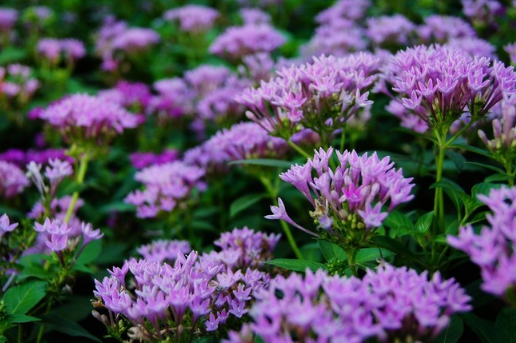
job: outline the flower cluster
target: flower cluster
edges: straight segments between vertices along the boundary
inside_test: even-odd
[[[261,52],[271,52],[283,45],[286,41],[285,37],[271,26],[267,24],[260,24],[258,25],[246,25],[239,27],[230,27],[213,42],[209,49],[210,53],[234,61],[240,61],[244,56]]]
[[[287,139],[302,128],[308,128],[318,133],[324,142],[338,128],[342,127],[343,123],[373,103],[368,99],[369,91],[376,79],[376,73],[379,67],[379,59],[370,54],[364,53],[359,53],[343,58],[321,56],[314,58],[314,62],[282,69],[276,72],[277,76],[266,82],[262,82],[259,88],[247,88],[237,100],[248,107],[250,111],[246,113],[248,117],[265,128],[271,134]]]
[[[448,243],[455,248],[463,251],[469,255],[473,263],[477,264],[480,268],[483,281],[481,288],[485,291],[501,297],[505,297],[510,301],[514,301],[514,292],[516,284],[516,275],[513,271],[516,266],[516,255],[513,251],[516,240],[516,187],[508,188],[504,187],[500,189],[493,189],[488,196],[478,194],[478,199],[488,206],[493,213],[487,215],[488,226],[484,226],[477,234],[471,224],[460,228],[458,237],[448,236]]]
[[[0,67],[0,103],[3,101],[8,101],[11,105],[18,104],[27,104],[35,92],[39,87],[39,83],[37,79],[31,77],[31,69],[26,66],[18,64],[11,64],[6,67]]]
[[[136,206],[137,210],[137,216],[143,218],[156,217],[160,211],[171,212],[177,208],[184,208],[187,204],[191,194],[194,188],[202,190],[206,187],[202,181],[204,174],[204,170],[197,167],[186,164],[180,161],[176,161],[158,165],[154,165],[143,169],[135,174],[135,179],[145,185],[145,189],[142,191],[138,190],[129,194],[125,199],[126,203]]]
[[[257,8],[243,8],[239,11],[241,18],[242,16],[243,24],[246,25],[251,25],[270,24],[271,20],[271,18],[269,14]]]
[[[76,39],[65,39],[43,38],[38,41],[36,48],[39,56],[43,57],[51,66],[57,66],[60,62],[62,56],[64,56],[66,63],[71,66],[79,59],[83,58],[85,56],[86,52],[84,45],[82,42]]]
[[[15,164],[0,160],[0,197],[5,198],[11,198],[21,193],[29,184],[28,180],[21,169]]]
[[[187,254],[192,250],[190,245],[188,241],[170,240],[157,240],[147,244],[139,247],[135,250],[147,261],[152,262],[156,262],[163,263],[161,262],[173,263],[176,259],[179,253],[183,254]]]
[[[38,116],[46,121],[51,125],[59,129],[65,138],[74,142],[84,140],[100,144],[114,135],[122,133],[125,129],[137,127],[140,119],[127,111],[117,103],[108,101],[100,97],[92,96],[84,94],[76,94],[63,99],[56,103],[51,105]]]
[[[395,46],[402,45],[409,45],[409,39],[413,35],[416,28],[416,25],[402,15],[398,14],[393,16],[385,16],[367,19],[366,36],[377,46],[387,46],[390,44],[394,44]]]
[[[444,43],[453,38],[476,37],[476,32],[468,23],[458,17],[437,15],[430,15],[424,19],[424,23],[417,28],[417,33],[420,40],[426,43]]]
[[[112,17],[108,17],[99,31],[96,40],[96,49],[103,61],[102,68],[106,71],[114,72],[120,68],[119,64],[124,59],[115,53],[119,51],[129,54],[139,53],[145,51],[160,41],[160,36],[154,30],[142,28],[129,28],[126,22],[121,21],[117,21]]]
[[[491,25],[497,26],[496,23],[496,18],[504,14],[505,10],[502,4],[495,0],[462,0],[463,12],[473,23],[475,26],[484,27]]]
[[[182,7],[170,10],[164,13],[164,19],[173,22],[178,20],[179,24],[180,30],[189,33],[196,34],[208,31],[212,28],[216,20],[219,15],[218,11],[211,8],[197,5],[187,5]]]
[[[180,118],[187,115],[191,115],[194,111],[193,99],[195,95],[187,84],[183,79],[177,77],[175,78],[158,80],[153,85],[158,94],[151,99],[147,112],[156,114],[160,120],[165,120],[169,118]]]
[[[380,160],[375,152],[370,156],[366,153],[360,156],[354,151],[341,153],[337,150],[337,155],[340,165],[333,169],[328,165],[333,153],[333,147],[325,151],[321,148],[305,165],[293,165],[287,172],[280,174],[280,178],[284,181],[293,184],[310,202],[315,210],[309,213],[320,229],[318,235],[351,248],[361,247],[382,223],[390,211],[400,204],[409,201],[414,197],[410,193],[414,186],[411,182],[413,178],[404,178],[401,169],[395,170],[393,164],[388,156]],[[287,215],[283,202],[279,198],[279,207],[271,207],[273,214],[265,218],[283,220],[313,235],[317,235],[299,226]],[[311,175],[314,169],[317,176]]]
[[[18,13],[15,9],[7,8],[0,8],[0,31],[4,32],[8,32],[11,28],[12,29],[16,22],[18,18]]]
[[[257,294],[257,301],[249,313],[253,320],[251,324],[245,324],[240,333],[231,332],[225,343],[254,343],[253,333],[257,334],[266,342],[363,342],[374,338],[382,342],[409,341],[432,341],[450,322],[450,318],[454,313],[468,311],[471,307],[468,303],[470,299],[453,279],[443,280],[438,272],[428,281],[428,272],[418,273],[411,269],[383,265],[376,272],[369,269],[362,280],[335,276],[331,277],[321,270],[314,274],[307,269],[305,277],[294,273],[287,278],[279,276],[272,280],[268,289]]]
[[[276,237],[259,234],[245,228],[241,230],[236,229],[222,238],[218,243],[224,250],[199,257],[197,252],[191,251],[186,257],[181,251],[177,253],[174,264],[170,265],[156,261],[130,259],[120,268],[114,268],[110,271],[111,276],[104,278],[102,282],[95,281],[96,287],[95,294],[110,313],[109,317],[94,311],[95,315],[108,327],[114,327],[113,314],[117,315],[117,321],[123,316],[135,327],[128,332],[132,338],[141,339],[144,335],[151,339],[160,339],[175,332],[174,337],[178,342],[184,331],[203,333],[215,331],[232,317],[240,318],[248,312],[249,304],[255,293],[267,286],[270,279],[269,275],[256,269],[248,268],[259,256],[263,257],[271,251],[277,241]],[[186,247],[175,246],[178,250]],[[235,241],[241,238],[243,242]]]
[[[385,71],[385,77],[393,86],[393,91],[399,94],[399,98],[394,101],[401,101],[406,110],[404,113],[398,105],[397,109],[404,116],[416,116],[432,129],[448,127],[466,111],[471,113],[472,122],[479,120],[506,95],[515,93],[516,77],[512,67],[505,67],[503,63],[497,61],[491,62],[488,58],[480,57],[472,57],[466,53],[461,51],[439,46],[417,46],[397,53]],[[389,94],[385,86],[384,91]]]
[[[35,150],[31,150],[25,151],[17,149],[10,149],[0,154],[0,161],[4,161],[9,162],[15,164],[20,167],[24,167],[31,162],[35,162],[37,164],[47,164],[50,160],[54,159],[65,160],[73,164],[73,159],[70,157],[65,155],[65,151],[62,149],[48,149],[39,151]]]
[[[9,217],[4,213],[0,218],[0,242],[2,241],[2,237],[8,232],[12,232],[20,224],[16,223],[12,223],[11,225]]]
[[[225,129],[218,131],[215,135],[198,147],[191,149],[185,153],[184,160],[188,163],[200,166],[209,173],[222,170],[224,169],[227,162],[239,160],[258,158],[279,158],[285,154],[288,146],[284,140],[276,137],[272,137],[261,127],[255,123],[240,123],[234,125],[229,129]]]
[[[42,165],[32,161],[27,166],[28,171],[27,175],[36,186],[43,197],[48,193],[52,197],[56,195],[57,188],[63,179],[73,174],[73,170],[71,164],[67,161],[63,161],[59,159],[49,159],[44,175],[48,180],[50,184],[49,188],[44,181],[41,174],[41,169]]]
[[[482,39],[473,37],[465,37],[461,38],[452,38],[443,46],[457,50],[460,50],[469,54],[472,56],[480,56],[495,59],[496,55],[496,49],[493,45],[486,41]]]
[[[152,95],[150,88],[144,83],[124,81],[119,81],[114,88],[98,92],[98,97],[108,100],[110,102],[114,102],[131,111],[144,114],[151,101]]]
[[[136,152],[131,154],[130,157],[131,163],[135,169],[142,169],[149,166],[154,165],[160,165],[175,161],[178,159],[179,154],[177,150],[173,149],[166,149],[161,154],[157,154],[149,152]]]
[[[502,105],[502,118],[496,118],[491,122],[493,130],[493,138],[489,140],[485,132],[481,130],[478,131],[478,135],[491,153],[494,158],[505,166],[511,166],[516,158],[516,94],[503,99],[501,103]]]

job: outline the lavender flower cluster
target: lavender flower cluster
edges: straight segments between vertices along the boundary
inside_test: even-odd
[[[223,248],[221,252],[213,252],[199,257],[197,251],[192,251],[186,256],[180,251],[178,252],[173,265],[156,261],[130,259],[120,268],[114,267],[110,272],[111,276],[104,278],[102,282],[95,280],[96,288],[94,294],[102,302],[96,307],[106,307],[110,317],[97,312],[93,314],[109,327],[115,327],[114,314],[119,321],[122,314],[134,327],[128,330],[132,339],[163,339],[168,336],[178,339],[183,335],[191,335],[195,333],[215,331],[221,327],[233,317],[240,318],[248,312],[249,305],[255,293],[267,286],[270,280],[269,274],[256,269],[263,259],[269,257],[280,236],[267,235],[245,228],[234,230],[223,235],[217,244]],[[178,242],[172,248],[180,250],[187,247]]]
[[[187,5],[185,6],[169,10],[163,14],[165,20],[173,22],[177,21],[181,31],[196,34],[202,33],[210,30],[213,26],[216,20],[219,15],[218,11],[211,8],[197,5]]]
[[[9,101],[12,103],[26,104],[31,98],[39,87],[40,85],[39,81],[31,76],[32,70],[27,66],[19,64],[11,64],[5,67],[0,67],[0,101],[5,100]]]
[[[282,200],[278,199],[279,207],[271,206],[273,214],[265,217],[269,219],[283,220],[312,235],[335,241],[347,247],[360,247],[382,223],[390,211],[402,203],[409,202],[414,196],[410,194],[413,187],[412,178],[403,177],[401,169],[395,170],[394,165],[388,156],[380,160],[375,152],[371,157],[366,153],[360,156],[354,151],[336,152],[340,164],[335,168],[330,168],[330,160],[333,154],[333,147],[325,151],[321,149],[315,152],[315,156],[302,166],[296,164],[286,172],[279,175],[281,179],[295,186],[310,202],[315,210],[309,213],[318,227],[318,234],[312,232],[295,223],[287,214]],[[316,171],[316,176],[311,175]]]
[[[394,86],[392,90],[399,94],[392,101],[388,108],[401,119],[402,125],[420,132],[425,132],[425,126],[433,129],[449,126],[455,121],[467,110],[470,114],[473,123],[483,117],[505,96],[515,94],[516,74],[512,67],[505,67],[503,63],[498,61],[493,62],[484,57],[472,57],[462,51],[439,46],[417,46],[397,53],[392,61],[385,69],[383,75],[384,79]],[[390,95],[386,85],[379,84],[377,89]]]
[[[516,242],[516,187],[493,189],[488,196],[478,194],[478,199],[490,208],[491,214],[487,215],[488,226],[483,226],[480,231],[475,230],[471,224],[460,228],[458,237],[448,236],[447,240],[450,245],[468,254],[472,262],[480,267],[483,282],[481,288],[485,291],[505,298],[511,302],[514,298],[514,292],[516,284],[516,275],[512,272],[516,266],[516,256],[513,252],[513,248]]]
[[[38,41],[36,49],[39,55],[37,56],[42,56],[50,65],[54,66],[58,65],[61,59],[61,56],[64,56],[65,60],[68,64],[73,65],[78,60],[84,57],[86,53],[86,51],[83,43],[76,39],[65,39],[43,38]]]
[[[206,187],[202,179],[205,173],[203,169],[185,163],[180,161],[175,161],[159,165],[154,165],[147,167],[136,173],[135,179],[145,185],[145,190],[137,190],[131,193],[125,198],[125,202],[136,206],[137,210],[137,216],[143,218],[156,217],[160,211],[171,212],[177,208],[185,208],[194,188],[202,190]]]
[[[0,198],[11,198],[23,192],[23,190],[30,184],[24,173],[18,166],[12,163],[0,160]]]
[[[384,265],[376,271],[369,270],[362,280],[353,277],[347,278],[336,276],[330,277],[321,269],[314,274],[308,269],[304,278],[295,272],[286,278],[279,276],[272,280],[268,289],[256,293],[257,301],[249,313],[253,320],[251,324],[245,324],[240,333],[230,331],[230,336],[226,343],[254,343],[253,333],[257,334],[266,342],[363,342],[369,339],[376,339],[381,342],[408,341],[431,341],[448,325],[452,314],[471,310],[470,298],[453,279],[443,280],[437,272],[429,281],[427,271],[419,275],[415,270]]]
[[[362,109],[371,105],[372,101],[368,100],[369,90],[374,84],[380,63],[379,59],[368,53],[360,53],[341,58],[337,58],[333,56],[322,56],[314,58],[314,62],[282,69],[277,72],[277,76],[266,82],[262,81],[260,87],[247,89],[236,99],[251,110],[246,113],[247,117],[259,124],[273,135],[288,139],[302,127],[310,129],[318,133],[321,137],[325,137],[332,133],[350,118],[360,113]]]

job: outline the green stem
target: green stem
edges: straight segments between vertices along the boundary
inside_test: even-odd
[[[357,249],[354,249],[354,248],[347,251],[346,252],[348,259],[349,264],[352,275],[356,277],[357,275],[357,271],[355,261],[356,256],[357,252]]]
[[[43,336],[45,327],[44,324],[41,324],[41,325],[38,332],[37,337],[36,343],[40,343]],[[45,314],[48,314],[50,311],[52,304],[52,299],[51,297],[48,301],[46,309]]]
[[[79,186],[83,184],[88,164],[89,158],[90,157],[86,154],[81,157],[80,161],[79,172],[78,170],[76,181]],[[68,208],[66,214],[64,222],[67,223],[70,221],[72,214],[74,210],[79,197],[79,191],[75,191],[72,196],[72,199]]]
[[[288,139],[287,142],[289,145],[301,155],[307,158],[307,159],[311,159],[313,157],[296,144],[290,139]]]
[[[346,136],[345,133],[345,127],[343,127],[341,133],[340,148],[340,152],[343,152],[344,151],[345,141],[346,138],[344,137]]]
[[[443,187],[435,187],[434,210],[434,221],[432,238],[432,261],[435,261],[436,253],[437,246],[435,242],[435,237],[443,231],[445,225],[444,222],[444,210]],[[443,169],[445,152],[446,148],[446,130],[440,132],[434,131],[437,141],[437,148],[435,160],[436,166],[436,182],[440,182],[442,178]]]
[[[289,243],[290,246],[297,258],[303,260],[304,258],[300,250],[299,249],[290,229],[287,223],[280,219],[280,223]],[[278,202],[277,197],[278,189],[277,187],[273,187],[271,183],[264,175],[258,177],[262,183],[267,190],[268,193],[275,206],[278,206]]]

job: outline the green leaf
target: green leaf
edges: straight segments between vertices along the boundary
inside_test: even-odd
[[[232,161],[227,164],[230,165],[235,165],[244,164],[255,165],[271,167],[284,168],[289,168],[292,166],[293,162],[283,161],[284,160],[266,159],[249,159],[245,160],[242,160]]]
[[[77,323],[60,316],[50,314],[43,317],[44,324],[50,329],[66,334],[73,337],[84,337],[96,342],[102,342],[98,338],[91,334],[81,326]]]
[[[498,174],[495,174],[485,178],[484,181],[484,182],[488,183],[495,182],[506,182],[512,179],[514,179],[510,176],[505,174],[501,174],[497,173]]]
[[[195,230],[205,231],[218,233],[219,232],[217,229],[211,222],[203,220],[193,220],[191,224],[191,227]]]
[[[367,262],[374,261],[375,261],[380,258],[385,258],[393,255],[395,254],[391,251],[385,249],[371,248],[363,248],[357,252],[357,254],[355,258],[355,263],[359,265],[362,265]]]
[[[325,269],[325,265],[317,262],[304,260],[279,258],[281,259],[276,259],[265,262],[265,263],[269,264],[286,269],[299,272],[305,272],[307,268],[315,272],[319,269]]]
[[[490,165],[482,163],[476,162],[465,162],[468,164],[477,166],[494,171],[499,174],[503,174],[504,172],[505,171],[497,167]]]
[[[130,212],[134,211],[135,207],[136,206],[120,201],[116,202],[113,202],[100,207],[99,212],[106,214],[114,212]]]
[[[261,336],[257,335],[255,335],[254,339],[254,343],[265,343],[265,342]]]
[[[494,323],[481,318],[471,313],[461,313],[460,316],[468,326],[477,336],[483,343],[495,343],[495,335],[494,331],[495,327]]]
[[[435,340],[434,343],[454,343],[458,342],[462,335],[464,329],[464,325],[463,321],[459,316],[455,315],[456,316],[452,316],[450,324],[445,330],[443,330]]]
[[[461,194],[461,199],[463,203],[467,210],[467,214],[472,214],[475,210],[483,205],[480,201],[476,199],[476,198],[466,194]]]
[[[431,189],[439,187],[445,189],[460,193],[464,193],[464,190],[456,183],[450,180],[443,179],[443,180],[433,183],[429,188]]]
[[[494,333],[495,331],[496,342],[501,343],[516,343],[516,309],[508,307],[504,307],[497,316]]]
[[[3,297],[6,306],[9,314],[25,314],[40,302],[45,296],[46,281],[31,281],[19,286],[9,288]]]
[[[8,47],[3,48],[0,53],[0,65],[3,65],[22,60],[27,56],[27,53],[22,49],[8,46]]]
[[[481,149],[477,147],[466,144],[462,144],[456,143],[449,146],[450,148],[454,148],[458,149],[465,150],[476,153],[483,156],[490,157],[491,157],[490,153],[487,150]]]
[[[461,171],[464,167],[467,161],[462,155],[452,150],[446,150],[445,154],[452,160],[457,168],[457,170]]]
[[[472,187],[472,196],[476,198],[479,194],[488,196],[492,189],[498,189],[502,187],[502,185],[501,184],[483,183],[479,183]]]
[[[467,222],[470,224],[472,224],[483,221],[486,219],[486,215],[490,212],[489,211],[485,211],[483,212],[477,213],[472,219]]]
[[[257,194],[249,194],[239,198],[234,201],[233,202],[230,206],[230,217],[234,217],[235,215],[248,208],[255,204],[265,197],[265,194],[261,193]]]
[[[425,214],[418,219],[416,223],[415,228],[418,233],[427,233],[429,230],[432,224],[434,212],[432,211]]]
[[[9,321],[12,323],[23,323],[39,321],[42,320],[36,317],[30,316],[23,314],[12,314],[11,316],[10,314]]]
[[[390,212],[386,219],[384,220],[383,225],[397,232],[399,236],[408,233],[412,232],[414,230],[414,226],[413,222],[409,219],[407,215],[400,212],[396,210]]]
[[[86,246],[81,253],[76,261],[76,263],[85,265],[89,263],[91,263],[95,261],[102,251],[102,241],[100,240],[94,240],[87,244]]]
[[[347,256],[345,252],[342,248],[335,244],[324,240],[319,240],[318,243],[322,253],[326,260],[329,261],[334,258],[338,259],[339,261],[343,261],[347,260]]]

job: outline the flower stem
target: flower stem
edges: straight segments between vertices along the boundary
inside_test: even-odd
[[[309,159],[313,157],[296,144],[290,139],[288,139],[287,142],[289,145],[301,155]]]
[[[439,186],[435,188],[434,209],[434,221],[432,237],[432,254],[431,258],[433,262],[436,258],[437,250],[436,252],[437,246],[435,242],[435,237],[444,231],[445,222],[444,221],[444,209],[443,188]],[[440,131],[434,131],[437,141],[437,148],[435,160],[436,166],[436,182],[440,182],[442,179],[445,152],[446,150],[446,130]]]
[[[90,157],[86,154],[82,156],[80,160],[79,171],[78,170],[76,181],[79,186],[83,184],[88,164],[89,158]],[[77,203],[79,195],[79,191],[75,191],[72,196],[72,199],[68,208],[66,214],[64,221],[66,223],[70,222],[71,217]]]
[[[353,248],[346,251],[347,257],[348,257],[348,261],[352,275],[356,277],[357,275],[357,271],[355,261],[357,251],[358,250]]]
[[[304,258],[300,250],[299,249],[290,229],[287,223],[282,220],[280,220],[281,225],[283,230],[292,249],[297,258],[303,260]],[[277,187],[273,187],[271,183],[267,177],[260,175],[259,179],[267,190],[268,193],[275,206],[279,206],[278,205],[277,195],[278,191]]]

